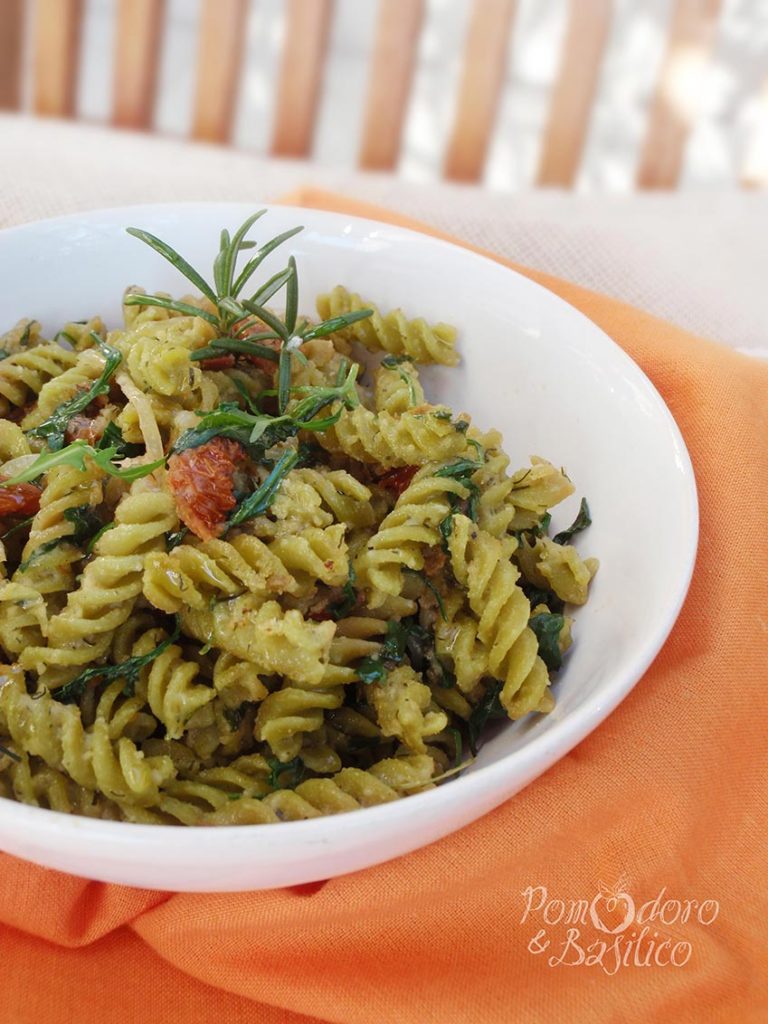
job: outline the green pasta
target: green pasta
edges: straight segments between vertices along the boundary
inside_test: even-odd
[[[493,721],[549,712],[554,705],[552,685],[573,640],[567,605],[585,603],[598,561],[580,556],[573,539],[592,521],[585,500],[571,528],[549,536],[549,510],[574,492],[566,473],[540,457],[514,472],[497,431],[479,433],[466,418],[425,395],[419,364],[458,364],[455,328],[398,311],[384,312],[341,285],[316,298],[319,322],[298,316],[296,260],[268,280],[257,281],[262,255],[284,246],[296,232],[285,232],[243,258],[256,215],[237,232],[223,232],[211,283],[165,243],[138,229],[129,230],[187,277],[198,295],[146,294],[134,286],[125,291],[122,324],[109,331],[99,318],[65,325],[48,341],[36,320],[22,320],[1,337],[0,392],[0,650],[0,797],[63,813],[158,825],[246,825],[305,819],[387,803],[446,783],[470,764]]]

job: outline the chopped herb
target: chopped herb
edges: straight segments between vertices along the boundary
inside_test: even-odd
[[[500,681],[493,681],[489,685],[481,701],[474,707],[467,724],[470,748],[473,755],[477,755],[482,735],[489,720],[506,717],[506,713],[500,703],[499,696],[504,684]]]
[[[404,572],[417,576],[421,578],[424,584],[434,596],[443,620],[448,621],[442,596],[436,586],[425,573],[414,570],[404,566]]]
[[[69,540],[69,537],[60,537],[49,541],[45,542],[37,547],[30,555],[27,559],[21,562],[18,567],[19,573],[25,573],[30,567],[35,562],[41,557],[61,544]]]
[[[289,449],[280,457],[268,476],[259,488],[243,500],[234,510],[228,519],[227,528],[238,525],[250,519],[263,514],[271,505],[274,501],[283,479],[294,466],[298,460],[298,452]]]
[[[409,401],[412,406],[416,404],[416,393],[414,380],[412,374],[408,373],[403,364],[407,362],[412,364],[409,356],[386,356],[381,362],[381,366],[389,369],[396,370],[400,378],[408,386]],[[447,417],[450,419],[450,412]]]
[[[34,521],[34,516],[29,516],[13,526],[9,529],[0,537],[0,541],[4,541],[13,535],[21,531],[30,525]]]
[[[559,644],[559,636],[564,624],[564,617],[560,614],[540,613],[533,616],[529,621],[529,625],[537,638],[539,646],[539,654],[549,671],[557,671],[562,665],[562,654]]]
[[[570,527],[556,534],[553,538],[554,542],[561,545],[569,543],[574,536],[591,525],[592,521],[589,506],[586,498],[582,498],[578,514]]]
[[[111,461],[118,455],[117,448],[96,449],[82,440],[78,440],[55,452],[41,454],[26,469],[6,480],[0,482],[0,486],[9,486],[34,480],[60,465],[68,465],[83,471],[86,457],[90,457],[98,467],[109,475],[130,481],[146,476],[165,463],[164,458],[148,464],[122,469]]]
[[[349,571],[349,577],[342,589],[343,598],[328,607],[328,610],[332,618],[337,621],[347,616],[356,607],[358,600],[358,595],[355,589],[356,579],[356,574],[353,566],[350,562]]]
[[[551,612],[561,612],[564,606],[564,602],[559,598],[551,590],[537,587],[524,580],[521,585],[524,592],[529,601],[532,609],[542,604],[546,605]]]
[[[59,405],[49,418],[36,427],[28,431],[29,435],[45,439],[51,452],[61,450],[64,445],[66,431],[70,420],[89,406],[93,400],[109,391],[111,378],[122,360],[122,356],[120,352],[103,342],[97,334],[91,331],[91,335],[106,358],[104,369],[98,379],[86,390],[77,394],[71,399]]]
[[[95,533],[86,546],[86,552],[89,554],[93,552],[98,541],[108,531],[116,527],[117,523],[113,521],[114,522],[109,522],[104,525]]]
[[[0,755],[4,755],[10,758],[17,763],[21,763],[23,758],[13,751],[2,745],[0,745]]]
[[[275,758],[268,759],[268,763],[270,771],[268,779],[268,784],[274,789],[278,789],[295,788],[303,779],[305,772],[304,764],[298,756],[290,761],[284,763]],[[283,784],[283,777],[286,773],[290,773],[290,779],[287,784]]]
[[[104,449],[110,447],[114,447],[120,458],[132,458],[137,457],[143,453],[144,449],[142,445],[133,443],[126,442],[121,430],[114,422],[110,421],[106,426],[101,437],[96,444],[96,449]]]
[[[438,528],[439,531],[443,540],[443,546],[447,548],[447,543],[453,531],[454,522],[453,521],[453,513],[447,516],[439,523]]]
[[[364,658],[355,665],[355,670],[360,676],[362,682],[368,684],[382,680],[390,670],[403,661],[407,655],[415,670],[420,670],[424,667],[433,644],[433,637],[414,619],[404,619],[400,621],[389,621],[387,634],[378,656]]]
[[[369,657],[365,657],[358,662],[354,669],[360,677],[361,682],[367,685],[381,681],[387,675],[387,670],[383,663],[379,658]]]
[[[74,525],[74,532],[66,538],[79,545],[93,537],[94,535],[103,531],[103,525],[101,520],[90,505],[84,505],[69,508],[64,511],[64,518]]]
[[[169,552],[173,550],[182,543],[189,532],[189,528],[183,525],[179,530],[168,534],[167,539],[167,549]]]
[[[177,618],[173,632],[152,650],[145,655],[132,657],[116,665],[95,666],[85,670],[64,686],[54,691],[52,695],[59,703],[73,703],[80,699],[88,683],[93,679],[99,679],[101,683],[108,683],[118,679],[124,679],[123,694],[128,697],[133,696],[140,671],[145,666],[151,663],[177,639],[180,633],[180,625]]]
[[[225,708],[223,711],[223,716],[232,731],[236,732],[239,728],[245,716],[247,710],[248,702],[244,702],[234,708]]]

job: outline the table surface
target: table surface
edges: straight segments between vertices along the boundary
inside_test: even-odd
[[[314,185],[395,209],[505,257],[624,300],[701,335],[755,355],[768,356],[768,293],[764,271],[768,263],[768,194],[738,191],[588,196],[552,191],[505,194],[467,186],[410,184],[390,175],[352,173],[300,162],[267,160],[241,151],[107,129],[92,125],[0,115],[0,227],[83,210],[133,203],[192,200],[268,201],[302,185]]]

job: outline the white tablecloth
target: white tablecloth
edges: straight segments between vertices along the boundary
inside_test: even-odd
[[[413,185],[391,176],[357,174],[295,162],[267,160],[242,152],[64,122],[44,121],[11,115],[0,117],[0,226],[5,227],[40,218],[106,206],[144,202],[183,200],[240,200],[256,204],[302,185],[314,185],[394,208],[501,255],[624,300],[696,332],[747,352],[768,356],[768,194],[751,192],[644,194],[628,196],[583,196],[557,192],[493,193],[472,187]]]

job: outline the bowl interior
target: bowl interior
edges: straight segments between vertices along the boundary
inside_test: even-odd
[[[588,604],[575,613],[574,646],[555,685],[556,711],[498,730],[467,775],[438,791],[402,802],[424,805],[451,788],[451,805],[476,791],[494,792],[496,803],[528,781],[534,763],[539,771],[585,735],[626,693],[652,659],[674,622],[690,578],[697,537],[696,497],[690,461],[674,421],[654,388],[634,363],[589,320],[544,289],[508,269],[459,248],[397,228],[337,215],[275,206],[257,225],[256,237],[265,239],[300,222],[307,229],[267,260],[264,276],[282,267],[290,247],[299,264],[301,312],[314,315],[314,295],[341,283],[384,308],[401,306],[408,315],[446,321],[459,327],[462,362],[458,369],[430,368],[423,374],[428,397],[470,414],[479,427],[501,429],[514,466],[523,466],[534,453],[566,468],[577,494],[553,511],[553,527],[560,530],[573,520],[581,495],[589,499],[594,525],[576,542],[582,554],[599,556],[601,564]],[[124,208],[30,225],[0,234],[0,261],[5,269],[0,330],[22,316],[37,316],[46,329],[99,312],[110,326],[119,324],[121,294],[129,283],[180,295],[189,290],[181,277],[158,256],[122,230],[130,225],[146,228],[172,244],[207,276],[222,227],[236,228],[252,208],[233,204],[182,204],[177,206]],[[340,834],[323,819],[302,824],[309,836]],[[397,813],[389,807],[363,812],[372,822]],[[83,827],[139,828],[98,822],[82,822]],[[501,768],[480,785],[485,768]],[[36,812],[50,820],[60,818],[50,812]],[[148,869],[141,884],[153,884]],[[279,832],[295,826],[267,826]],[[372,854],[369,864],[385,858]]]

